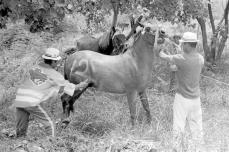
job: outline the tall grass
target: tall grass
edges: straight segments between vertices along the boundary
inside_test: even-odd
[[[132,130],[129,120],[130,116],[126,97],[122,95],[117,95],[95,91],[91,89],[84,93],[75,104],[75,113],[71,116],[72,122],[66,129],[58,129],[58,134],[56,139],[48,140],[39,124],[32,121],[29,130],[27,139],[28,143],[23,143],[21,139],[10,139],[1,134],[0,137],[0,151],[13,151],[19,145],[25,149],[30,144],[35,143],[47,151],[107,152],[124,151],[128,151],[147,152],[156,150],[161,151],[167,151],[171,148],[172,136],[171,132],[172,128],[172,113],[173,95],[167,93],[167,89],[169,84],[169,73],[165,61],[155,60],[152,79],[147,92],[153,120],[151,125],[146,124],[144,113],[139,98],[137,107],[138,115],[138,125]],[[0,49],[1,53],[0,78],[0,89],[1,93],[0,112],[0,131],[4,129],[9,129],[14,130],[14,117],[12,112],[8,108],[14,98],[17,85],[25,78],[28,69],[32,67],[44,51],[46,47],[55,47],[63,51],[68,48],[74,46],[74,41],[84,33],[80,29],[84,27],[74,20],[70,21],[69,25],[65,27],[66,31],[55,35],[48,33],[39,33],[33,34],[29,33],[27,27],[22,23],[13,26],[6,30],[1,30]],[[206,78],[201,78],[201,98],[203,111],[204,136],[208,151],[228,151],[228,143],[229,139],[228,130],[228,112],[229,94],[228,87],[222,84],[218,83]],[[224,53],[225,58],[219,67],[215,69],[215,73],[203,70],[203,74],[220,80],[229,83],[228,75],[229,73],[228,67],[229,61]],[[60,98],[53,103],[47,105],[56,121],[58,120],[62,111]],[[186,134],[188,144],[190,137],[188,130]],[[173,34],[173,29],[170,30],[168,25],[167,29]],[[70,30],[72,27],[76,27],[76,29]]]

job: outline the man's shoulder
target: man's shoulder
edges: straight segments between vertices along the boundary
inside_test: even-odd
[[[36,67],[35,67],[29,70],[29,72],[30,80],[34,83],[38,85],[44,83],[47,79],[48,81],[48,78],[46,74],[40,69],[42,68]]]

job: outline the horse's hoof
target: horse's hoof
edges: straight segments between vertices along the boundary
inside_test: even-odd
[[[63,120],[62,120],[61,124],[61,128],[65,129],[70,123],[70,119],[65,119]]]

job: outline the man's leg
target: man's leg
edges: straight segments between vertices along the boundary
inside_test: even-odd
[[[186,103],[185,98],[183,98],[180,94],[176,94],[173,106],[173,148],[175,152],[177,152],[181,151],[182,147],[182,137],[183,135],[186,122],[187,115],[188,111],[188,107]]]
[[[16,111],[16,135],[17,137],[21,137],[26,136],[27,131],[29,123],[29,119],[30,113],[23,108],[18,108],[17,106]]]
[[[195,99],[195,101],[193,101],[193,105],[189,115],[188,118],[188,120],[189,124],[193,139],[193,143],[195,147],[193,147],[197,150],[201,147],[204,141],[203,140],[203,135],[202,118],[202,113],[200,99]]]
[[[34,117],[36,120],[36,118],[44,125],[46,130],[47,130],[48,134],[52,133],[51,134],[54,138],[55,134],[55,126],[49,115],[47,113],[41,106],[42,105],[38,105],[38,106],[33,107],[29,107],[25,109],[30,112],[30,115],[31,113]]]
[[[171,71],[170,74],[170,78],[169,91],[171,94],[174,90],[175,92],[176,79],[176,75],[175,71]]]

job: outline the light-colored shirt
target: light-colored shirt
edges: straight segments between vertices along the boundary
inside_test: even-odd
[[[49,65],[43,63],[34,67],[33,69],[29,70],[29,77],[24,80],[17,90],[16,97],[13,104],[16,107],[25,107],[36,106],[42,102],[52,100],[51,98],[55,97],[57,96],[60,89],[60,87],[64,87],[64,92],[72,96],[74,92],[76,86],[68,81],[64,79],[64,77],[58,72],[54,69],[49,66]]]
[[[177,71],[176,73],[178,82],[178,88],[177,93],[181,94],[183,97],[192,99],[200,97],[200,86],[199,88],[200,75],[202,68],[204,64],[204,59],[202,55],[201,55],[197,52],[192,52],[194,53],[186,54],[187,53],[172,55],[170,56],[171,62],[175,64],[176,65],[178,70]]]

